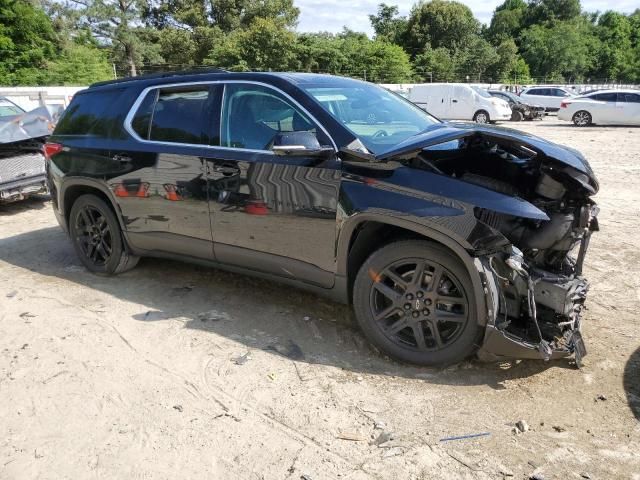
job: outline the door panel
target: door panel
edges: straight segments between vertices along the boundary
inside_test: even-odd
[[[274,90],[252,84],[230,83],[225,86],[221,125],[221,149],[208,159],[209,192],[215,254],[218,261],[264,272],[301,280],[325,287],[332,287],[335,265],[336,211],[341,178],[341,171],[335,157],[325,159],[303,156],[279,156],[269,150],[274,137],[280,132],[301,131],[313,131],[322,145],[330,145],[331,141],[294,102]]]
[[[114,143],[113,157],[132,166],[128,173],[112,180],[110,186],[120,206],[129,240],[134,248],[152,251],[161,251],[208,259],[214,259],[211,231],[206,172],[206,156],[211,147],[211,143],[217,142],[217,122],[212,121],[214,106],[221,96],[221,87],[192,86],[176,88],[159,88],[151,89],[140,104],[131,122],[132,134],[137,137],[136,142]]]

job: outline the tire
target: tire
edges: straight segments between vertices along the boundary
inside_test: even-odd
[[[471,279],[461,260],[443,247],[428,241],[415,240],[393,242],[374,252],[364,263],[358,273],[354,284],[353,303],[357,321],[368,340],[386,354],[400,361],[426,366],[439,366],[460,362],[475,351],[481,330],[477,322],[477,315]],[[433,275],[439,275],[438,288],[431,288]],[[423,274],[419,283],[414,274],[417,268],[422,268]]]
[[[69,218],[69,231],[76,253],[85,267],[93,273],[101,275],[112,275],[122,273],[135,267],[138,262],[139,257],[130,254],[123,240],[122,233],[117,219],[111,208],[101,199],[94,195],[89,194],[81,196],[73,203]]]
[[[511,121],[518,122],[522,121],[524,120],[524,116],[522,112],[516,110],[512,112]]]
[[[489,113],[483,110],[480,110],[475,113],[473,117],[473,121],[477,123],[486,124],[491,123]]]
[[[584,127],[588,126],[592,124],[592,117],[590,113],[584,110],[580,110],[573,115],[572,120],[574,124],[579,127]]]

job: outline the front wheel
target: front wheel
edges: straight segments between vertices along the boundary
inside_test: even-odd
[[[522,121],[524,120],[524,116],[522,112],[517,110],[516,110],[512,112],[511,121],[518,122]]]
[[[114,213],[104,201],[95,195],[87,194],[79,197],[73,204],[70,214],[69,223],[70,234],[76,252],[84,266],[93,273],[107,275],[121,273],[134,267],[137,263],[139,258],[130,254],[123,241],[120,227]]]
[[[573,115],[572,119],[574,124],[579,127],[583,127],[591,125],[592,121],[592,117],[590,113],[586,111],[578,111]]]
[[[490,123],[490,118],[489,113],[483,110],[479,110],[481,111],[476,112],[473,118],[473,121],[477,123],[483,124]]]
[[[373,253],[361,267],[354,285],[353,303],[357,320],[364,333],[371,342],[393,358],[405,362],[428,366],[444,365],[459,362],[474,352],[480,331],[471,280],[462,262],[445,248],[427,241],[410,240],[392,243]]]

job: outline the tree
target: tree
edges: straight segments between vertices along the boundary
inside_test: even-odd
[[[377,15],[369,15],[369,19],[375,33],[375,39],[391,43],[400,44],[407,28],[407,22],[406,17],[399,16],[398,6],[382,3],[378,5]]]
[[[109,62],[107,52],[88,45],[76,43],[74,42],[64,49],[62,55],[55,61],[50,64],[48,70],[48,83],[55,85],[85,85],[104,80],[108,80],[113,78],[113,72],[112,67]]]
[[[574,81],[583,78],[592,66],[594,62],[589,45],[585,40],[590,34],[578,22],[555,22],[550,26],[533,25],[523,32],[521,39],[521,52],[522,56],[529,66],[534,76],[556,81],[570,80]]]
[[[414,61],[414,67],[418,76],[424,81],[435,81],[448,82],[457,80],[456,69],[456,63],[449,50],[443,47],[434,49],[427,45],[424,51],[417,55]]]
[[[628,16],[612,11],[606,11],[598,20],[596,31],[596,35],[600,41],[597,56],[598,69],[594,73],[597,77],[614,79],[627,78],[631,78],[634,62],[631,36],[632,26]]]
[[[34,7],[32,3],[22,0],[0,0],[0,16],[3,20],[0,24],[0,84],[9,85],[35,85],[45,83],[47,78],[47,63],[57,56],[59,50],[56,37],[50,21],[43,11]]]
[[[478,35],[480,31],[480,24],[468,7],[459,2],[442,0],[433,0],[426,3],[420,2],[413,7],[408,19],[404,45],[407,50],[414,56],[423,51],[426,46],[436,49],[442,47],[454,51],[463,46],[473,37]]]
[[[562,21],[573,20],[580,16],[581,10],[580,0],[529,0],[524,19],[525,26],[538,25],[555,20]]]
[[[527,7],[527,3],[523,0],[505,0],[505,2],[497,7],[491,20],[490,25],[486,32],[486,36],[495,46],[506,40],[515,40],[519,37],[520,33],[524,26],[523,21]]]
[[[248,28],[235,30],[222,38],[220,42],[213,46],[205,62],[223,68],[236,71],[259,70],[272,70],[283,71],[295,69],[298,65],[295,50],[296,35],[272,19],[256,18]]]
[[[75,8],[70,8],[78,17],[78,25],[90,29],[96,38],[103,43],[111,47],[113,57],[117,62],[122,61],[126,66],[130,75],[135,76],[137,72],[137,64],[141,62],[148,50],[148,46],[144,46],[144,35],[151,33],[138,26],[146,4],[145,0],[69,0]],[[151,48],[152,54],[155,49]]]

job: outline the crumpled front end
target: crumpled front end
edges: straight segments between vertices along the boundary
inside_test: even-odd
[[[546,360],[575,354],[578,365],[586,352],[581,334],[582,314],[589,286],[583,275],[583,266],[592,232],[598,231],[598,209],[591,197],[598,191],[598,183],[586,159],[578,152],[527,134],[505,129],[443,125],[424,134],[420,140],[389,153],[384,157],[402,161],[407,166],[429,171],[441,178],[437,184],[440,192],[472,205],[474,218],[486,231],[487,241],[477,237],[472,252],[484,283],[487,308],[485,337],[479,351],[480,357],[487,359],[505,357],[542,359]],[[443,187],[453,179],[459,186],[455,189]],[[469,185],[483,188],[484,194],[476,190],[469,192]],[[491,201],[498,194],[501,202]]]

